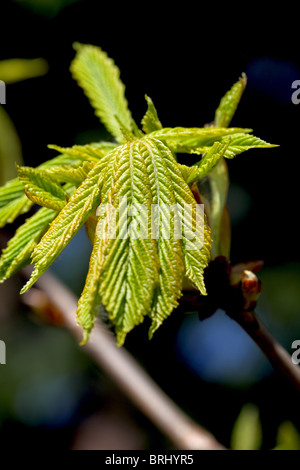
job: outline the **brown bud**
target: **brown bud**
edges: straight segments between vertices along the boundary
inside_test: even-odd
[[[241,287],[245,304],[244,305],[244,310],[252,310],[256,307],[256,302],[261,292],[261,282],[253,272],[249,270],[243,270],[242,276]]]

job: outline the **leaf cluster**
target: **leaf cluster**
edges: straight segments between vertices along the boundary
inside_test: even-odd
[[[86,282],[78,304],[77,318],[84,331],[84,342],[88,339],[101,305],[105,307],[115,328],[118,344],[122,345],[127,334],[147,316],[151,319],[150,338],[177,305],[186,279],[205,296],[203,272],[211,258],[228,248],[222,234],[226,196],[228,186],[225,159],[230,159],[252,148],[265,148],[273,146],[251,134],[251,129],[228,127],[245,87],[246,77],[242,76],[222,99],[216,112],[213,124],[201,128],[163,127],[152,100],[146,95],[147,109],[139,128],[133,119],[125,95],[125,88],[120,79],[119,69],[103,50],[95,46],[75,44],[76,56],[71,65],[72,75],[89,99],[98,117],[114,138],[114,142],[99,142],[67,148],[49,146],[60,154],[36,168],[18,167],[18,178],[10,181],[0,189],[0,227],[12,222],[21,214],[28,212],[34,204],[41,206],[17,231],[3,251],[0,263],[0,277],[1,283],[28,263],[35,263],[32,276],[21,292],[30,288],[55,260],[82,226],[86,224],[93,246]],[[199,155],[199,162],[192,166],[179,164],[176,156],[180,153]],[[199,201],[206,205],[196,225],[194,215],[184,213],[186,205],[195,209]],[[154,221],[135,213],[136,206],[150,214],[153,205],[159,209]],[[176,236],[176,229],[184,217],[185,230],[180,237]],[[124,227],[131,236],[120,236]],[[109,236],[116,228],[120,231],[116,237]],[[126,199],[126,205],[119,204]]]

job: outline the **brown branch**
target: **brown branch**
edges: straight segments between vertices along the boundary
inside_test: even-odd
[[[242,312],[228,315],[240,325],[259,347],[266,356],[276,371],[286,378],[295,388],[296,390],[300,392],[300,368],[292,362],[291,356],[288,353],[277,341],[271,334],[255,314],[255,312],[243,311]]]
[[[82,346],[82,350],[92,357],[97,364],[120,388],[135,405],[141,411],[157,426],[178,449],[187,450],[220,450],[225,449],[215,438],[212,434],[196,423],[188,416],[170,399],[137,362],[125,348],[116,348],[115,339],[100,321],[96,321],[95,327],[87,344]],[[82,338],[82,329],[77,325],[75,313],[77,306],[77,298],[59,281],[47,272],[37,281],[36,286],[43,291],[49,301],[62,314],[64,326],[73,334],[79,343]],[[30,269],[24,268],[26,276],[30,275]],[[27,303],[34,305],[34,300],[29,298]]]
[[[225,311],[228,316],[236,321],[256,343],[266,356],[275,369],[294,386],[297,391],[300,391],[300,369],[297,365],[293,364],[291,357],[288,353],[277,341],[257,317],[254,312],[258,299],[262,289],[260,281],[255,274],[262,266],[262,261],[257,261],[247,262],[232,266],[225,257],[220,256],[216,258],[211,262],[206,270],[205,277],[205,282],[208,293],[208,297],[194,296],[186,299],[186,304],[190,299],[198,308],[199,316],[201,320],[213,315],[215,311],[219,308]]]

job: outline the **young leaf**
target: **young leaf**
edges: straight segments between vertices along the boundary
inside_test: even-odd
[[[183,214],[185,204],[196,206],[196,202],[178,167],[173,155],[159,140],[144,138],[123,145],[111,153],[109,167],[106,172],[101,195],[101,204],[97,212],[98,222],[87,281],[79,303],[77,314],[79,322],[85,329],[84,341],[87,339],[102,301],[115,328],[119,345],[123,344],[127,333],[143,320],[146,314],[153,320],[149,333],[150,337],[177,305],[181,294],[182,282],[185,271],[198,288],[204,293],[203,272],[209,260],[210,232],[203,215],[198,227],[194,225],[195,221],[188,212]],[[149,219],[151,204],[158,205],[159,217]],[[177,236],[177,224],[184,220],[185,229],[182,236]],[[138,207],[143,213],[136,216],[133,211]],[[120,198],[126,198],[126,204],[119,206]],[[105,206],[106,202],[110,202],[110,212]],[[187,232],[193,232],[193,238],[189,237]]]
[[[252,135],[241,133],[237,133],[239,134],[232,135],[227,149],[226,150],[224,156],[229,159],[231,159],[240,154],[248,150],[256,148],[269,148],[276,147],[279,145],[270,144],[259,138]],[[224,138],[220,141],[226,143],[228,139]]]
[[[156,109],[151,98],[146,95],[145,98],[147,102],[148,108],[142,120],[142,125],[143,131],[147,134],[152,132],[158,130],[162,129],[162,125],[158,117]]]
[[[165,161],[172,180],[172,184],[176,203],[179,209],[178,213],[181,224],[183,228],[182,235],[182,242],[184,254],[185,270],[186,275],[200,291],[204,295],[206,295],[206,291],[203,278],[204,270],[210,259],[211,236],[209,227],[205,219],[205,215],[199,211],[195,214],[197,207],[196,201],[190,189],[185,181],[179,168],[170,150],[163,144],[159,141],[155,142]]]
[[[213,145],[214,142],[219,141],[224,137],[238,133],[246,133],[251,132],[251,129],[231,128],[226,129],[224,128],[212,128],[208,127],[204,128],[187,128],[177,127],[175,128],[164,128],[160,130],[152,132],[149,136],[158,139],[167,145],[172,152],[177,153],[189,153],[196,150],[200,147],[201,149],[204,147]],[[203,153],[203,149],[202,151],[198,153]]]
[[[30,210],[33,204],[24,193],[24,186],[20,180],[16,178],[6,183],[4,186],[0,187],[0,229],[8,223],[12,223],[18,216],[27,212]],[[45,162],[38,166],[37,169],[47,169],[62,165],[68,165],[71,167],[78,167],[82,162],[83,158],[79,158],[79,156],[71,156],[63,154]],[[106,154],[103,158],[103,164],[107,164],[105,159]]]
[[[82,146],[80,145],[74,145],[73,147],[67,148],[62,147],[55,145],[48,145],[48,148],[53,149],[61,153],[70,157],[74,157],[83,161],[87,161],[96,162],[104,158],[111,151],[117,146],[113,143],[107,142],[100,142],[98,143],[94,143],[87,145]]]
[[[191,187],[193,183],[198,182],[202,178],[206,176],[217,164],[224,154],[229,144],[230,140],[223,144],[219,142],[215,142],[203,156],[201,160],[197,164],[190,167],[183,165],[179,165],[185,180],[190,187]]]
[[[214,123],[216,127],[228,127],[231,121],[236,110],[244,90],[246,86],[247,80],[246,75],[243,73],[241,77],[224,96],[221,100],[219,105],[215,113]]]
[[[89,161],[85,161],[83,164],[77,167],[70,167],[66,165],[62,166],[59,166],[43,170],[38,170],[41,177],[47,178],[56,183],[69,183],[73,185],[77,186],[82,183],[94,166],[95,164]]]
[[[268,143],[261,139],[250,134],[242,133],[238,133],[223,137],[219,141],[224,144],[229,144],[224,154],[225,158],[231,159],[240,154],[248,150],[256,148],[268,148],[277,147],[278,145]],[[196,148],[190,150],[190,153],[200,155],[206,152],[208,152],[211,147],[209,146],[205,146]]]
[[[167,240],[164,247],[169,252],[167,257],[162,250],[162,256],[165,269],[161,274],[160,286],[167,284],[171,294],[168,301],[162,288],[156,299],[151,315],[153,321],[150,332],[150,337],[177,304],[177,300],[181,296],[180,292],[183,278],[182,261],[184,261],[185,274],[204,295],[206,294],[203,277],[204,269],[207,265],[210,258],[210,247],[211,243],[210,230],[204,218],[204,214],[197,211],[198,207],[191,191],[184,179],[171,151],[161,142],[149,136],[143,140],[147,143],[153,163],[163,165],[165,170],[160,183],[161,194],[172,192],[163,203],[170,206],[174,201],[176,218],[172,220],[175,227],[175,235],[173,239]],[[157,177],[158,171],[154,169],[153,175]],[[157,179],[154,184],[159,185]],[[177,245],[179,239],[181,247]],[[178,234],[178,227],[181,232]],[[164,301],[159,303],[160,299]]]
[[[50,223],[58,215],[55,211],[45,208],[41,208],[31,217],[27,219],[25,223],[18,228],[14,236],[9,241],[6,248],[3,251],[0,260],[0,282],[3,282],[22,268],[30,263],[31,254],[39,241],[48,228]]]
[[[86,94],[95,110],[95,112],[107,129],[116,139],[120,143],[124,143],[124,137],[120,129],[119,120],[128,131],[132,131],[132,120],[125,95],[125,88],[120,79],[120,74],[119,70],[114,63],[101,48],[90,45],[81,45],[77,43],[74,46],[77,52],[76,56],[71,65],[71,71],[73,76]]]
[[[95,232],[93,248],[89,264],[89,268],[83,291],[78,302],[77,311],[76,313],[78,325],[82,326],[84,332],[81,344],[83,344],[87,342],[102,303],[100,291],[101,262],[98,255],[99,246],[102,241],[99,235],[97,236],[98,231],[96,230]]]
[[[15,200],[16,199],[21,197],[24,196],[24,190],[23,186],[18,179],[19,178],[16,178],[9,181],[3,186],[0,187],[0,208],[1,208],[10,202]]]
[[[83,328],[84,334],[82,344],[87,342],[95,321],[97,315],[98,315],[100,306],[102,303],[100,292],[100,280],[103,262],[103,244],[106,238],[102,236],[103,230],[105,223],[106,212],[99,211],[99,207],[87,220],[86,224],[88,234],[93,241],[93,249],[90,259],[89,268],[84,288],[78,303],[77,314],[77,323]],[[101,207],[105,207],[108,203],[111,192],[110,192],[113,173],[114,160],[112,157],[108,164],[101,192]],[[93,220],[91,230],[90,226],[91,217]],[[92,236],[89,234],[92,230]]]
[[[32,259],[35,264],[35,268],[30,279],[21,292],[22,293],[28,290],[41,275],[52,263],[82,226],[99,203],[101,187],[103,175],[99,170],[103,163],[99,162],[92,170],[87,177],[79,187],[72,195],[67,205],[63,208],[37,246],[33,253]]]
[[[23,195],[15,198],[16,199],[11,200],[0,208],[0,228],[4,227],[7,223],[11,223],[20,215],[25,213],[29,211],[33,204],[27,197],[23,191]],[[20,183],[20,184],[22,188],[22,184]]]
[[[184,272],[184,258],[182,244],[180,239],[176,237],[176,227],[178,223],[178,218],[176,208],[176,200],[173,188],[173,182],[167,166],[165,156],[161,152],[157,145],[159,142],[146,137],[140,144],[140,151],[142,152],[149,176],[153,203],[157,209],[157,215],[154,219],[154,233],[157,240],[157,249],[160,268],[159,271],[159,281],[154,293],[152,308],[149,315],[152,320],[152,324],[149,333],[150,338],[163,322],[178,305],[178,299],[182,296],[181,291]],[[177,164],[172,154],[168,153],[166,157],[172,159],[172,166]]]
[[[144,320],[144,316],[150,314],[154,288],[158,280],[158,264],[155,240],[151,238],[151,189],[146,164],[139,148],[139,142],[135,141],[121,147],[120,151],[116,153],[111,184],[111,205],[114,211],[116,226],[116,236],[107,239],[102,235],[102,256],[103,260],[100,289],[103,304],[108,312],[110,320],[114,323],[119,345],[122,345],[127,333]],[[98,228],[102,233],[113,234],[113,219],[108,212],[102,221],[103,226]]]
[[[62,187],[58,184],[52,181],[43,171],[27,167],[18,167],[19,180],[23,183],[25,193],[32,202],[44,207],[50,208],[55,211],[60,211],[65,205],[67,195]]]

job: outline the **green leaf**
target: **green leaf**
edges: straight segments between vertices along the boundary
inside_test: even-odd
[[[11,223],[20,215],[25,213],[29,211],[33,204],[27,197],[23,192],[23,196],[20,196],[10,201],[6,204],[0,208],[0,228],[4,227],[7,223]],[[20,183],[21,187],[23,185]]]
[[[150,184],[145,163],[139,151],[139,145],[137,141],[120,146],[112,156],[109,169],[106,175],[101,194],[101,204],[97,211],[98,221],[86,284],[79,302],[77,313],[78,323],[84,327],[84,343],[87,339],[102,302],[106,308],[110,318],[114,323],[119,346],[123,344],[126,335],[134,326],[143,321],[145,314],[150,313],[154,287],[158,277],[158,264],[154,239],[150,237],[151,222],[145,216],[140,219],[134,216],[134,210],[139,206],[151,210],[151,197]],[[112,238],[114,227],[113,220],[116,220],[116,237]],[[148,238],[137,238],[140,233],[139,228]],[[126,204],[119,206],[120,198],[125,198]],[[115,219],[110,218],[112,209]],[[140,220],[141,226],[137,225]]]
[[[19,178],[16,178],[9,181],[4,185],[0,187],[0,208],[1,208],[10,202],[15,200],[16,199],[21,197],[24,196],[24,190],[23,186],[18,179]]]
[[[0,61],[0,80],[4,81],[6,84],[13,83],[45,75],[48,71],[48,65],[46,61],[40,57],[36,59],[11,59]]]
[[[22,293],[28,290],[41,275],[52,263],[82,226],[99,203],[103,175],[99,169],[103,165],[100,161],[92,170],[87,177],[79,187],[72,195],[68,203],[60,212],[52,224],[35,249],[33,253],[32,259],[35,264],[35,268],[30,279],[21,292]]]
[[[231,136],[229,145],[224,155],[226,158],[231,159],[245,151],[256,148],[269,148],[276,147],[279,145],[270,144],[259,138],[252,135],[241,133],[239,133]],[[225,137],[220,141],[226,143],[227,139]]]
[[[23,162],[22,152],[21,145],[17,132],[13,123],[1,104],[0,107],[0,184],[3,184],[18,175],[15,166],[17,164],[22,164]]]
[[[74,145],[73,147],[67,148],[62,147],[55,145],[48,145],[48,148],[53,149],[69,157],[74,157],[78,160],[96,162],[106,157],[106,155],[116,147],[116,144],[107,142],[98,143],[94,143],[82,146],[80,145]]]
[[[224,144],[219,142],[215,142],[203,156],[200,162],[197,164],[189,167],[184,165],[179,165],[185,180],[190,187],[193,183],[197,182],[202,178],[206,176],[217,164],[224,154],[229,144],[230,140]]]
[[[157,164],[163,165],[166,171],[161,182],[161,188],[162,192],[171,191],[173,198],[169,195],[169,199],[163,201],[170,206],[175,202],[176,206],[176,218],[173,223],[177,228],[175,230],[175,241],[171,239],[175,244],[178,233],[176,233],[179,224],[181,228],[181,250],[176,245],[171,246],[168,239],[166,243],[166,248],[170,251],[170,247],[177,256],[172,259],[168,259],[168,265],[166,269],[169,273],[167,283],[173,278],[171,291],[173,294],[170,299],[173,303],[173,309],[176,304],[180,290],[179,286],[182,281],[182,272],[176,274],[175,270],[181,270],[180,258],[182,249],[185,270],[185,274],[194,284],[204,296],[206,293],[203,276],[204,270],[208,263],[210,258],[210,249],[211,243],[210,230],[204,218],[204,214],[200,212],[196,211],[198,207],[195,199],[190,189],[184,179],[176,161],[171,151],[161,142],[150,137],[144,139],[150,148],[153,161]],[[151,335],[171,311],[166,308],[171,303],[164,298],[167,305],[160,309],[157,301],[155,305],[158,310],[152,313],[153,323],[150,333]],[[152,173],[152,178],[158,174],[158,171],[154,169]],[[156,186],[160,182],[156,180]],[[166,273],[162,274],[166,277]]]
[[[101,266],[98,254],[99,249],[102,239],[97,235],[97,230],[95,233],[92,253],[90,258],[88,274],[87,275],[84,288],[79,300],[76,313],[78,325],[82,326],[84,332],[83,339],[81,343],[82,345],[88,341],[90,333],[93,328],[95,320],[99,312],[102,301],[100,293],[100,286]]]
[[[227,165],[224,159],[221,159],[209,174],[207,180],[209,188],[208,196],[205,192],[205,183],[198,182],[197,186],[205,205],[205,209],[208,216],[209,224],[211,228],[213,241],[211,251],[213,257],[221,255],[225,256],[229,259],[230,243],[230,229],[229,220],[225,221],[228,216],[226,202],[229,184],[229,181]]]
[[[185,180],[191,186],[196,182],[200,200],[204,205],[209,225],[211,228],[213,240],[211,250],[211,254],[213,258],[217,256],[222,255],[229,257],[230,245],[230,224],[228,212],[226,206],[226,201],[229,183],[228,172],[226,163],[222,157],[228,147],[229,142],[224,144],[217,142],[211,147],[207,147],[208,150],[199,163],[190,167],[183,165],[179,165]]]
[[[224,137],[238,133],[246,133],[251,132],[251,129],[231,128],[226,129],[220,128],[212,128],[208,127],[202,128],[187,128],[178,127],[174,128],[164,128],[160,130],[152,132],[149,136],[158,139],[166,144],[173,153],[188,153],[192,151],[197,151],[200,147],[202,153],[206,151],[206,147],[213,145],[214,142],[219,141]]]
[[[158,117],[156,109],[151,98],[146,95],[145,94],[145,98],[147,102],[148,108],[142,120],[142,125],[143,131],[147,134],[152,132],[158,130],[162,129],[162,125]]]
[[[34,169],[30,167],[18,167],[19,180],[23,183],[25,193],[32,202],[44,207],[46,207],[55,211],[60,211],[65,205],[67,195],[63,188],[58,184],[52,181],[42,170]]]
[[[101,212],[98,207],[98,211],[94,211],[96,220],[93,237],[93,249],[90,259],[89,268],[84,288],[78,303],[77,314],[77,321],[79,325],[83,327],[84,333],[82,344],[87,342],[102,303],[100,292],[100,288],[101,274],[103,262],[103,258],[102,254],[104,237],[101,236],[106,215],[105,211]],[[101,192],[101,204],[99,207],[103,207],[111,201],[111,183],[113,174],[112,170],[114,165],[114,159],[112,156],[108,164]],[[87,221],[87,225],[91,218],[91,216]],[[116,148],[116,152],[120,151]]]
[[[158,262],[155,241],[151,236],[151,189],[145,161],[140,152],[139,142],[135,141],[124,146],[116,153],[109,199],[116,219],[116,236],[106,239],[105,235],[113,234],[114,220],[110,213],[106,212],[105,217],[101,219],[97,229],[103,240],[101,245],[103,262],[102,266],[100,290],[103,304],[108,312],[110,320],[114,323],[119,346],[123,344],[127,333],[144,320],[144,316],[150,314],[154,288],[158,281]],[[99,210],[101,214],[101,205]]]
[[[109,131],[116,139],[120,143],[124,143],[124,136],[120,129],[119,120],[128,131],[132,131],[132,120],[125,95],[125,88],[120,79],[120,74],[119,70],[114,63],[101,48],[90,45],[81,45],[77,43],[74,46],[77,52],[76,56],[71,65],[71,71],[73,76],[84,91],[94,108],[97,115]]]
[[[140,148],[144,158],[149,176],[153,203],[157,209],[157,214],[154,220],[155,235],[157,242],[157,249],[160,268],[159,271],[159,281],[154,293],[152,308],[149,316],[152,320],[152,324],[149,332],[150,339],[163,322],[178,305],[178,299],[182,296],[181,291],[184,272],[184,257],[182,244],[180,239],[176,237],[176,233],[175,229],[178,223],[177,211],[173,209],[176,204],[176,199],[173,188],[173,184],[171,176],[167,166],[167,159],[171,159],[171,166],[175,166],[176,162],[173,156],[170,152],[164,155],[158,145],[163,146],[160,142],[153,139],[145,139],[140,143]]]
[[[50,224],[57,214],[55,211],[45,208],[41,208],[31,217],[27,219],[25,223],[18,228],[14,236],[9,241],[6,248],[3,251],[0,260],[0,282],[3,282],[22,268],[30,263],[31,254]]]
[[[225,152],[224,155],[225,158],[231,159],[240,154],[248,150],[256,148],[268,148],[277,147],[278,145],[268,143],[261,139],[250,134],[242,133],[237,133],[232,135],[223,137],[219,141],[224,144],[228,143],[228,147]],[[200,155],[210,150],[211,146],[203,146],[201,147],[190,149],[190,153]]]
[[[177,306],[185,273],[205,295],[203,272],[210,258],[210,231],[202,216],[199,225],[195,225],[195,218],[186,209],[186,205],[196,208],[197,204],[191,191],[185,182],[173,154],[163,143],[155,139],[146,137],[123,145],[110,154],[110,162],[106,172],[101,193],[101,203],[97,211],[98,221],[87,281],[80,300],[77,313],[78,323],[84,327],[84,342],[87,339],[102,302],[115,328],[119,345],[123,344],[127,333],[144,320],[146,314],[153,320],[149,333],[150,337]],[[178,236],[178,223],[184,225],[183,233]],[[157,210],[153,218],[153,204]]]
[[[214,123],[216,127],[228,127],[234,115],[246,85],[247,81],[246,75],[243,73],[241,77],[232,87],[225,95],[221,100],[219,105],[215,113]]]
[[[90,162],[91,161],[86,161],[81,165],[77,167],[70,167],[66,165],[62,166],[59,166],[43,170],[37,170],[41,177],[45,177],[56,183],[69,183],[76,186],[82,183],[94,166],[94,163]]]
[[[234,425],[231,438],[231,450],[256,450],[260,449],[262,441],[262,430],[260,421],[259,416],[259,410],[255,405],[251,404],[246,404],[242,409]]]
[[[294,425],[288,421],[284,421],[279,427],[277,435],[277,444],[274,450],[300,450],[300,435]]]
[[[12,223],[20,215],[29,211],[33,204],[24,193],[24,188],[22,183],[17,178],[7,182],[4,186],[0,187],[0,229],[8,223]],[[86,157],[80,156],[78,152],[76,155],[69,155],[65,154],[57,156],[52,159],[45,162],[38,166],[37,169],[49,169],[57,167],[55,166],[67,165],[75,168],[82,164]],[[101,152],[101,158],[98,154],[98,159],[90,158],[90,161],[94,162],[101,160],[103,166],[107,165],[108,158],[106,152],[104,156]]]

